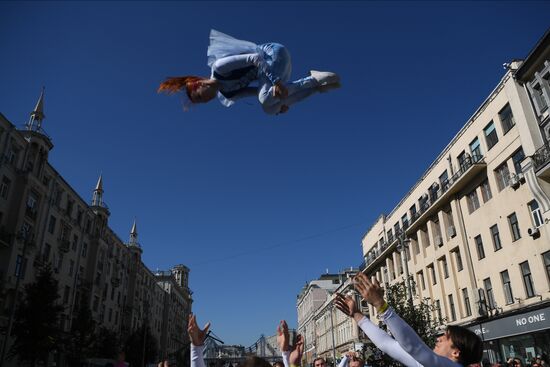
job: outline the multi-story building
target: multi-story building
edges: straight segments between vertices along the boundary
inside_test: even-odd
[[[93,192],[91,204],[81,197],[48,162],[48,155],[53,146],[51,139],[42,129],[44,96],[43,91],[26,126],[19,130],[0,113],[0,323],[2,329],[11,330],[15,310],[22,297],[24,285],[34,281],[42,265],[50,264],[59,285],[60,302],[65,306],[60,323],[63,331],[69,332],[80,302],[88,302],[96,325],[116,331],[122,338],[147,322],[157,340],[173,340],[172,344],[160,350],[163,356],[185,346],[185,323],[191,308],[191,293],[187,285],[188,269],[180,266],[172,273],[177,295],[172,297],[157,281],[157,277],[141,261],[142,248],[137,241],[136,223],[132,228],[129,242],[125,243],[108,227],[109,209],[103,199],[103,181],[100,177]],[[0,339],[1,357],[5,357],[13,340],[2,333]],[[165,307],[171,307],[170,312],[165,312]]]
[[[304,356],[306,363],[311,364],[315,358],[322,357],[331,364],[348,351],[354,350],[366,340],[364,335],[360,330],[354,320],[336,309],[332,303],[334,292],[346,294],[352,291],[352,278],[359,270],[351,268],[343,271],[338,274],[324,274],[319,279],[312,281],[305,286],[298,297],[297,307],[298,313],[298,332],[304,336],[305,344],[305,351]],[[359,302],[362,311],[368,312]]]
[[[315,324],[314,317],[315,313],[318,309],[326,300],[330,298],[330,294],[342,283],[342,276],[339,274],[327,274],[322,274],[319,279],[314,280],[306,284],[301,291],[297,298],[297,306],[298,326],[297,331],[304,339],[304,355],[307,363],[311,362],[315,355]]]
[[[375,276],[382,282],[393,283],[406,279],[408,273],[415,280],[410,290],[417,303],[422,298],[429,298],[440,314],[450,323],[461,324],[471,328],[485,340],[484,359],[492,363],[513,356],[528,360],[538,354],[550,355],[550,240],[549,161],[547,137],[548,113],[549,38],[548,33],[524,62],[516,60],[506,65],[506,71],[499,83],[415,184],[389,214],[380,216],[362,238],[366,275]]]
[[[353,318],[346,315],[333,306],[332,297],[329,297],[316,311],[313,318],[315,327],[315,357],[322,357],[330,364],[337,365],[333,361],[338,361],[344,354],[350,351],[363,351],[363,346],[368,340]],[[344,295],[349,295],[355,299],[360,311],[364,313],[368,312],[367,308],[353,288],[352,280],[354,275],[359,271],[356,269],[351,269],[342,273],[344,274],[343,281],[335,291]]]

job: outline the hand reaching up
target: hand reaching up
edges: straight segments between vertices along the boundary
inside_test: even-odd
[[[202,330],[198,326],[195,315],[190,313],[188,323],[188,331],[191,341],[194,346],[199,346],[203,345],[205,340],[207,336],[208,330],[210,326],[210,322],[207,323]]]
[[[304,344],[302,335],[298,334],[296,338],[296,342],[293,347],[289,357],[289,362],[291,366],[295,365],[296,366],[300,366],[301,364],[302,355],[304,350]]]
[[[288,351],[289,349],[289,335],[288,326],[285,320],[281,320],[277,328],[277,341],[279,348],[282,352]]]
[[[384,289],[380,285],[377,279],[374,278],[372,281],[363,273],[358,273],[354,279],[355,288],[359,291],[362,297],[369,303],[374,306],[377,310],[385,304],[384,295]]]

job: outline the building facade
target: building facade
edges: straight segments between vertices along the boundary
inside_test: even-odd
[[[512,357],[521,358],[524,362],[537,355],[550,356],[550,218],[548,158],[543,151],[548,148],[547,135],[548,115],[543,103],[548,98],[548,56],[550,51],[547,33],[525,62],[516,60],[506,65],[506,72],[496,87],[415,184],[389,214],[380,216],[363,237],[364,273],[389,284],[412,278],[410,291],[416,302],[423,298],[429,298],[439,314],[450,323],[468,326],[485,340],[484,360],[493,363]],[[370,315],[375,316],[375,310],[370,308]]]
[[[72,321],[81,302],[88,303],[97,326],[113,330],[122,338],[146,323],[157,340],[174,340],[160,351],[163,356],[185,346],[186,340],[185,325],[192,301],[187,282],[189,269],[176,267],[171,271],[177,296],[171,297],[162,285],[165,278],[160,280],[141,261],[142,248],[137,241],[137,228],[134,222],[127,244],[107,225],[110,212],[103,198],[103,181],[100,177],[93,191],[91,203],[82,198],[48,162],[48,155],[53,146],[51,139],[42,129],[44,96],[43,92],[26,126],[19,130],[0,113],[0,324],[3,329],[11,330],[15,309],[22,298],[24,286],[34,281],[41,267],[47,263],[51,266],[59,285],[60,303],[65,306],[60,325],[64,332],[70,331]],[[2,333],[0,342],[4,359],[13,341]],[[64,364],[60,356],[57,365]],[[173,308],[170,312],[164,312],[167,307]]]
[[[304,361],[309,365],[317,358],[322,357],[330,364],[336,365],[335,361],[339,360],[347,351],[361,349],[367,339],[353,319],[333,307],[332,301],[334,292],[345,294],[350,292],[356,297],[356,293],[352,292],[352,278],[359,270],[351,268],[336,274],[324,274],[318,279],[312,281],[305,286],[298,297],[297,305],[298,317],[298,332],[304,336],[305,344]],[[362,305],[357,298],[360,309],[364,312],[368,312]]]

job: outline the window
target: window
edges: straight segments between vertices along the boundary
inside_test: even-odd
[[[512,155],[512,159],[514,166],[516,174],[518,174],[522,173],[521,164],[522,161],[524,160],[525,156],[524,152],[522,148],[520,148]]]
[[[75,251],[76,251],[78,242],[78,238],[79,239],[77,235],[75,233],[73,236],[72,246],[72,250]]]
[[[19,278],[22,279],[23,279],[25,275],[26,265],[26,259],[22,258],[24,257],[20,255],[17,255],[16,262],[15,271],[14,275]]]
[[[538,107],[539,115],[543,112],[548,108],[548,104],[545,97],[544,93],[543,88],[540,83],[539,83],[530,88],[532,92],[535,102],[537,109]]]
[[[485,255],[482,240],[481,235],[477,235],[479,236],[476,236],[474,240],[475,240],[476,247],[478,256],[478,260],[485,258]]]
[[[471,308],[469,295],[467,287],[462,289],[463,300],[465,308],[466,316],[471,316],[472,314]]]
[[[492,147],[498,143],[498,138],[493,121],[492,121],[485,127],[484,131],[487,145],[487,149],[490,150]]]
[[[73,275],[74,267],[75,264],[73,260],[70,260],[69,271],[68,273],[70,277],[71,276]]]
[[[418,274],[419,282],[422,288],[422,290],[424,290],[426,289],[424,277],[423,272],[424,271],[420,271]],[[550,250],[548,253],[548,260],[549,262],[548,267],[550,267]],[[549,270],[550,272],[550,269]]]
[[[529,201],[528,205],[530,209],[533,222],[534,226],[538,228],[539,227],[544,223],[542,215],[537,201],[535,200],[534,200],[530,202]]]
[[[514,299],[509,275],[508,270],[505,270],[500,273],[504,291],[505,301],[507,305],[510,304],[514,303]]]
[[[520,267],[521,271],[526,294],[527,298],[533,297],[535,296],[534,287],[534,286],[528,261],[526,261],[522,263],[521,262]]]
[[[512,236],[513,241],[515,241],[521,238],[520,232],[519,225],[516,214],[512,212],[512,214],[508,216],[508,219]]]
[[[84,257],[86,257],[87,253],[87,243],[83,243],[82,248],[81,256]]]
[[[506,161],[499,166],[495,169],[495,176],[497,183],[497,185],[499,192],[501,191],[508,186],[509,179],[510,173],[509,175],[509,171]]]
[[[446,170],[439,176],[439,180],[442,190],[445,191],[446,191],[449,185],[448,174],[447,170]]]
[[[496,251],[501,250],[502,246],[499,234],[498,225],[496,224],[491,227],[490,226],[490,230],[493,242],[495,252]]]
[[[416,205],[412,205],[410,209],[409,209],[411,220],[411,222],[415,220],[417,215]]]
[[[460,252],[461,251],[457,248],[454,252],[456,260],[457,271],[459,272],[463,270],[463,264]]]
[[[548,251],[542,254],[543,258],[544,266],[545,264],[546,274],[549,282],[550,284],[550,251]]]
[[[55,233],[56,223],[56,217],[52,215],[51,214],[50,219],[48,225],[48,231],[50,234],[54,234]]]
[[[435,285],[437,284],[436,274],[434,264],[428,266],[428,267],[430,270],[432,280],[432,284]]]
[[[407,214],[404,214],[401,219],[402,224],[403,228],[404,229],[408,228],[409,224],[407,216]]]
[[[99,298],[98,296],[94,296],[93,306],[92,308],[94,312],[97,312],[99,303]]]
[[[514,116],[513,116],[511,108],[509,104],[505,104],[507,105],[500,111],[498,115],[502,125],[503,133],[506,134],[515,124]]]
[[[481,184],[480,186],[483,200],[484,203],[488,202],[492,197],[492,193],[490,187],[488,179],[485,179]]]
[[[474,189],[474,190],[467,194],[467,201],[468,209],[470,214],[472,213],[480,207],[480,205],[476,189]]]
[[[451,321],[455,321],[456,319],[456,315],[454,301],[453,296],[451,293],[449,296],[448,294],[449,305],[451,316]]]
[[[438,323],[443,318],[442,316],[440,302],[439,300],[435,300],[435,308],[437,312],[438,318]]]
[[[482,158],[482,153],[479,139],[476,137],[470,144],[470,149],[473,161],[476,162]]]
[[[445,256],[440,259],[440,261],[442,266],[444,277],[444,278],[448,278],[449,276],[448,268],[447,263]]]
[[[462,171],[465,171],[468,163],[468,154],[464,151],[462,151],[457,158],[459,165],[459,166]]]
[[[496,303],[495,303],[493,291],[491,282],[490,278],[487,278],[483,280],[484,286],[487,296],[487,303],[488,307],[492,310],[496,308]]]
[[[49,262],[50,251],[51,253],[51,248],[50,244],[46,243],[45,243],[43,251],[43,261],[47,262],[48,260]]]
[[[1,197],[6,200],[7,200],[11,183],[11,180],[4,176],[0,185],[0,197]]]

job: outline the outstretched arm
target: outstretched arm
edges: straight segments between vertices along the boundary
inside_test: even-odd
[[[344,297],[343,295],[337,293],[335,296],[334,303],[337,308],[347,315],[354,318],[358,325],[375,345],[382,351],[394,359],[408,367],[423,367],[402,348],[397,341],[392,338],[385,332],[374,324],[366,317],[361,313],[360,313],[354,300],[349,296]]]
[[[204,342],[207,336],[208,330],[210,326],[209,321],[202,330],[198,326],[196,320],[196,316],[190,313],[188,323],[188,331],[191,342],[191,367],[205,367],[203,356],[204,346]]]
[[[381,311],[381,320],[385,322],[395,339],[404,350],[406,352],[419,363],[424,366],[437,367],[462,367],[461,365],[446,357],[438,355],[432,351],[408,324],[397,315],[391,307],[389,309],[383,297],[383,290],[380,286],[379,282],[375,279],[371,282],[364,274],[360,273],[355,277],[355,285],[365,300],[374,306],[377,310]]]
[[[290,356],[289,337],[288,326],[285,320],[281,320],[277,328],[277,342],[282,354],[283,363],[285,367],[290,367],[289,356]]]
[[[212,70],[217,73],[223,76],[227,76],[236,70],[251,66],[259,67],[260,61],[260,56],[256,53],[252,53],[250,54],[243,54],[224,57],[217,60],[212,66]]]

